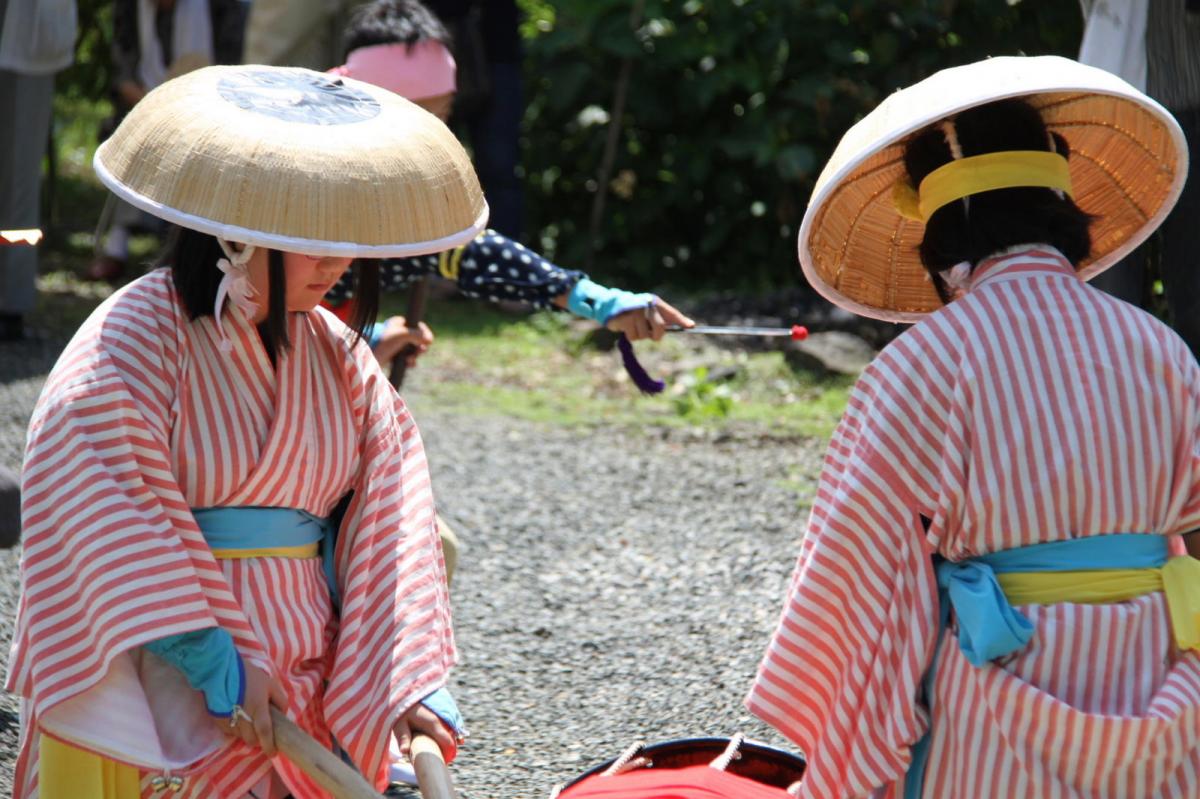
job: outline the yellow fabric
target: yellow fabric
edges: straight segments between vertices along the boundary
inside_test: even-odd
[[[1185,556],[1178,556],[1170,559],[1162,568],[1162,580],[1177,644],[1183,650],[1200,649],[1200,560]]]
[[[997,189],[1021,187],[1040,187],[1059,190],[1072,195],[1072,186],[1067,159],[1060,154],[1044,151],[1007,151],[973,156],[953,161],[938,168],[925,177],[916,191],[907,181],[898,181],[893,190],[893,203],[902,216],[918,221],[926,222],[934,212],[952,202],[974,194]]]
[[[212,553],[216,559],[240,559],[264,557],[276,557],[302,559],[318,557],[319,553],[319,541],[299,546],[249,549],[213,549]]]
[[[92,752],[75,747],[43,734],[39,741],[39,796],[43,799],[141,799],[140,774],[136,767],[114,761]]]
[[[438,270],[442,277],[454,281],[458,279],[461,258],[465,249],[465,245],[454,248],[452,251],[445,251],[439,254],[438,259]]]
[[[451,267],[450,271],[452,275],[449,279],[457,281],[460,273],[460,265],[466,248],[465,245],[454,248],[451,254]]]
[[[997,573],[996,577],[1011,605],[1070,603],[1100,604],[1124,601],[1160,590],[1165,593],[1175,639],[1180,649],[1200,649],[1200,560],[1184,556],[1171,558],[1162,568],[1089,570],[1042,572]]]

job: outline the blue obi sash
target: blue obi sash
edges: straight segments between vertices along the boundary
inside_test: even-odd
[[[324,575],[335,610],[340,607],[333,564],[338,521],[333,518],[323,518],[299,509],[271,507],[242,506],[236,507],[196,508],[191,510],[203,536],[218,559],[260,557],[321,558]]]
[[[1161,535],[1123,533],[1044,543],[995,552],[956,562],[934,557],[939,593],[939,626],[933,660],[923,679],[925,698],[932,717],[933,689],[938,655],[952,608],[957,622],[957,642],[969,662],[978,667],[1023,648],[1033,636],[1033,626],[1012,604],[1114,603],[1156,591],[1166,591],[1177,642],[1184,648],[1196,647],[1200,562],[1190,558],[1169,558],[1167,537]],[[912,749],[912,761],[905,779],[904,799],[918,799],[923,789],[930,737],[929,731]]]

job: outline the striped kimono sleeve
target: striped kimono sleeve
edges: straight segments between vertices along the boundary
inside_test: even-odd
[[[381,372],[364,343],[354,349],[360,367],[351,373],[351,392],[364,415],[361,470],[338,536],[335,565],[342,605],[333,666],[324,701],[326,719],[333,734],[366,777],[382,790],[387,784],[387,755],[392,726],[400,716],[425,696],[446,684],[456,653],[451,631],[449,596],[430,483],[422,442],[409,410]]]
[[[923,392],[900,385],[913,374],[882,355],[865,373],[852,393],[847,412],[831,439],[807,529],[780,620],[747,701],[747,709],[782,732],[804,752],[809,764],[801,795],[808,797],[863,797],[903,776],[911,759],[910,748],[927,729],[928,715],[919,700],[922,676],[933,656],[936,627],[936,585],[925,530],[913,491],[916,472],[936,480],[935,462],[913,409],[904,402],[924,402]]]
[[[64,352],[48,380],[33,414],[26,451],[22,486],[24,538],[21,571],[23,590],[11,650],[7,688],[31,701],[34,717],[45,718],[57,705],[98,685],[117,656],[153,639],[221,624],[258,653],[248,626],[200,534],[172,472],[169,454],[169,432],[180,353],[169,296],[140,286],[115,297],[94,315]]]
[[[1172,346],[1175,371],[1165,370],[1163,374],[1167,381],[1167,391],[1172,405],[1184,409],[1185,418],[1179,426],[1176,434],[1185,438],[1181,446],[1173,447],[1178,457],[1187,458],[1189,462],[1176,464],[1179,473],[1191,475],[1191,488],[1175,522],[1174,528],[1168,532],[1179,534],[1200,530],[1200,367],[1190,349],[1178,336],[1171,333],[1167,337],[1167,344]]]

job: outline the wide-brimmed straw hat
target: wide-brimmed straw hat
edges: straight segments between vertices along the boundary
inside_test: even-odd
[[[471,240],[486,223],[487,206],[469,158],[453,134],[433,115],[388,91],[361,82],[302,69],[258,66],[220,66],[200,69],[160,85],[139,102],[97,152],[93,163],[99,178],[122,200],[166,220],[234,242],[312,255],[368,257],[406,256],[443,251]]]
[[[1092,254],[1078,266],[1081,277],[1090,278],[1118,261],[1156,230],[1177,200],[1187,173],[1187,144],[1178,123],[1163,107],[1112,74],[1059,56],[996,58],[942,71],[892,95],[845,134],[817,182],[799,233],[800,260],[807,279],[823,296],[840,306],[865,316],[896,322],[914,322],[943,304],[918,254],[925,223],[905,216],[897,200],[908,179],[903,160],[904,144],[917,133],[964,110],[1006,98],[1021,98],[1037,109],[1049,130],[1061,134],[1069,144],[1069,177],[1072,198],[1083,211],[1096,217],[1091,226]]]

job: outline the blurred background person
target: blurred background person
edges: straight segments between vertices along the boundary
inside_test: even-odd
[[[114,117],[106,124],[110,133],[146,93],[168,79],[205,65],[240,63],[246,7],[242,0],[115,0],[113,8],[113,37],[112,48]],[[86,270],[86,277],[95,280],[114,280],[123,276],[129,259],[129,237],[135,228],[158,230],[160,226],[154,218],[110,195],[106,203],[97,228],[97,255]]]
[[[246,25],[244,63],[303,67],[323,71],[337,64],[341,55],[341,33],[347,21],[349,12],[356,3],[351,0],[253,0]]]
[[[1081,0],[1086,25],[1078,59],[1083,63],[1113,72],[1164,105],[1178,119],[1193,154],[1200,148],[1200,0]],[[1147,306],[1151,298],[1150,286],[1156,273],[1161,277],[1171,326],[1183,337],[1195,355],[1200,355],[1200,275],[1195,266],[1200,253],[1200,183],[1193,172],[1184,187],[1180,200],[1156,236],[1111,269],[1092,280],[1093,285],[1134,305]]]
[[[458,88],[451,123],[468,142],[473,152],[474,163],[491,210],[489,226],[508,237],[521,239],[524,220],[524,197],[518,172],[520,127],[525,108],[522,74],[522,47],[518,28],[520,16],[515,0],[430,0],[427,4],[450,31],[459,72]]]
[[[40,225],[40,189],[42,157],[46,151],[54,89],[54,74],[72,64],[77,30],[77,11],[75,0],[0,0],[0,230],[37,229]],[[0,341],[15,341],[23,336],[24,318],[35,306],[38,257],[35,246],[0,246]]]

